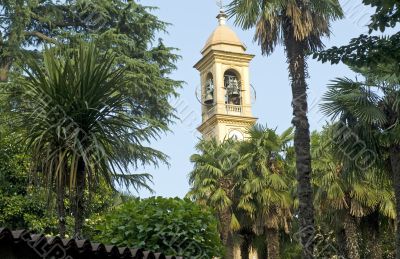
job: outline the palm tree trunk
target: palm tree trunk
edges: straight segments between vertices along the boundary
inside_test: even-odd
[[[346,238],[345,229],[343,228],[336,232],[336,234],[338,247],[338,254],[340,257],[341,258],[346,258],[348,253],[347,248],[346,242]]]
[[[249,235],[244,235],[243,240],[240,246],[241,255],[241,259],[249,259],[250,250],[251,242],[251,238],[247,236]]]
[[[84,194],[86,177],[85,172],[85,164],[82,158],[80,158],[78,162],[76,180],[75,202],[75,216],[74,237],[77,238],[82,238],[82,230],[84,222]]]
[[[273,228],[266,228],[267,240],[267,254],[269,259],[279,259],[280,257],[280,247],[279,232],[277,229]]]
[[[366,253],[370,259],[379,259],[383,258],[382,245],[380,241],[379,224],[379,213],[380,212],[376,211],[371,214],[363,218],[365,229],[364,233],[365,237],[367,250]]]
[[[349,212],[346,212],[346,214],[344,218],[344,226],[346,241],[346,246],[348,254],[348,258],[351,259],[360,259],[360,255],[359,250],[360,252],[358,241],[358,228],[354,218]]]
[[[232,214],[229,207],[220,213],[221,232],[221,236],[222,242],[225,247],[225,252],[226,250],[225,257],[223,258],[229,259],[233,259],[234,257],[234,248],[233,235],[231,230],[230,221],[231,223]]]
[[[66,230],[66,221],[65,202],[64,204],[65,196],[65,174],[62,174],[61,177],[58,188],[57,189],[57,210],[59,234],[61,238],[65,238]]]
[[[391,166],[393,177],[393,182],[395,194],[396,206],[396,239],[396,259],[400,259],[400,145],[396,144],[395,144],[390,147],[390,156]]]
[[[295,128],[294,142],[296,158],[296,166],[298,186],[299,212],[299,219],[301,243],[303,247],[302,258],[313,258],[314,238],[314,218],[313,195],[311,180],[311,164],[310,135],[309,124],[307,115],[308,109],[306,76],[308,72],[305,58],[306,42],[295,40],[294,31],[290,23],[285,31],[285,43],[286,53],[289,65],[289,72],[291,80],[292,94],[293,118],[292,123]]]

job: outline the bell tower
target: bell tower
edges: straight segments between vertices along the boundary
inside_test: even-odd
[[[203,58],[193,66],[200,72],[201,84],[202,122],[198,129],[205,139],[215,138],[220,141],[222,141],[227,138],[234,138],[241,141],[247,137],[247,129],[255,124],[257,119],[253,117],[251,107],[251,89],[249,77],[249,64],[254,56],[246,53],[246,48],[232,29],[226,25],[227,15],[221,10],[217,17],[219,24],[207,41],[201,53]]]

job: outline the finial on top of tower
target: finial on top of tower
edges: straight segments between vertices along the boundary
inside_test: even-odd
[[[224,25],[226,24],[226,20],[228,16],[226,14],[224,10],[224,7],[223,0],[217,0],[217,5],[220,9],[220,11],[217,17],[218,20],[220,25]]]

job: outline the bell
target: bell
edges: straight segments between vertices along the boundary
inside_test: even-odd
[[[205,99],[204,103],[207,105],[212,105],[214,101],[213,96],[210,92],[208,92]]]
[[[236,77],[234,76],[227,75],[226,77],[225,75],[225,86],[227,90],[229,98],[236,98],[240,97],[240,90],[239,83]]]
[[[234,98],[240,97],[239,89],[237,88],[233,88],[229,95],[229,97]]]

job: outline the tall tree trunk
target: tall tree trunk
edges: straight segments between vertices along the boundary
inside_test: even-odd
[[[291,81],[292,93],[293,118],[292,123],[295,128],[294,142],[296,158],[296,166],[298,187],[299,211],[299,219],[301,243],[303,247],[302,258],[313,258],[314,238],[314,219],[313,192],[311,182],[311,164],[310,135],[309,124],[307,115],[308,109],[306,75],[308,74],[305,57],[306,43],[295,39],[293,26],[289,23],[288,27],[285,31],[285,45],[287,57],[289,65],[289,72]]]
[[[339,230],[338,230],[336,234],[338,247],[338,254],[340,257],[341,258],[346,258],[348,253],[347,248],[346,242],[346,238],[345,229],[343,228]]]
[[[379,224],[379,213],[380,212],[376,211],[371,214],[363,218],[364,231],[364,238],[366,241],[366,246],[367,250],[366,253],[368,256],[368,258],[375,259],[379,259],[383,258],[382,246],[380,241]]]
[[[243,235],[243,240],[240,246],[241,255],[241,259],[249,259],[250,250],[251,244],[251,237],[250,237],[247,235]]]
[[[61,178],[59,181],[59,185],[57,188],[57,208],[58,224],[59,234],[61,238],[65,238],[66,230],[66,221],[65,202],[64,204],[65,196],[65,189],[66,177],[65,173],[66,172],[62,173]]]
[[[229,259],[233,259],[234,257],[234,251],[233,232],[232,234],[230,223],[232,218],[232,214],[229,207],[220,212],[221,233],[221,236],[222,242],[225,247],[225,252],[226,250],[225,257],[223,258]]]
[[[393,182],[395,194],[396,206],[396,239],[396,259],[400,259],[400,145],[396,144],[395,144],[390,147],[390,156],[391,166],[393,177]]]
[[[267,226],[266,230],[267,238],[267,254],[269,259],[279,259],[280,257],[280,247],[279,232],[277,229],[273,228],[268,228]]]
[[[351,259],[360,259],[360,252],[358,238],[358,228],[355,220],[353,216],[348,212],[347,211],[344,217],[344,226],[346,241],[346,246],[348,254],[348,258]]]
[[[84,207],[85,209],[84,202],[84,195],[86,176],[85,164],[82,158],[80,158],[78,162],[77,169],[75,195],[75,218],[74,237],[77,238],[82,238],[82,230],[84,222]]]

